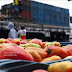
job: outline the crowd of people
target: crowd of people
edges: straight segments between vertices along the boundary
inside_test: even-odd
[[[24,39],[26,39],[26,30],[23,24],[20,28],[21,29],[17,31],[15,28],[14,23],[13,22],[9,22],[8,27],[9,31],[8,36],[8,38],[13,38],[11,39],[18,38],[19,38],[23,40]]]

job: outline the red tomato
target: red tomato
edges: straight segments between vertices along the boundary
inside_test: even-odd
[[[44,51],[48,52],[47,53],[47,57],[49,57],[53,56],[53,51],[54,51],[53,47],[55,46],[51,45],[47,45],[49,46],[45,47]]]
[[[68,54],[72,56],[72,47],[66,52],[70,53]]]
[[[13,42],[7,39],[3,42],[6,43],[11,43]]]
[[[27,44],[27,41],[25,40],[23,40],[19,43],[23,44]]]
[[[45,48],[45,50],[48,54],[48,57],[55,55],[57,55],[61,57],[62,58],[66,58],[64,57],[69,56],[68,52],[66,52],[68,51],[62,48],[57,46],[53,46],[49,45],[49,46]]]
[[[38,69],[38,70],[31,71],[34,72],[49,72],[47,71],[42,69]]]
[[[72,44],[71,46],[70,44],[65,46],[69,47],[68,51],[66,51],[70,54],[68,55],[72,55]]]
[[[72,47],[72,45],[68,44],[70,45],[65,45],[68,47]]]
[[[45,47],[44,51],[46,51],[51,48],[55,46],[51,45],[47,45],[49,46]]]
[[[13,41],[11,40],[13,39],[9,38],[6,40]]]
[[[32,43],[39,44],[42,48],[42,41],[41,41],[38,39],[33,39],[29,42]]]
[[[44,48],[44,45],[49,42],[42,42],[43,44],[42,43],[42,48]]]
[[[36,51],[42,58],[43,59],[47,57],[47,54],[45,50],[44,52],[44,49],[32,47],[29,47],[25,49],[32,49]]]
[[[12,40],[12,43],[15,43],[19,45],[20,44],[20,40],[17,38],[16,38]]]
[[[0,48],[1,48],[6,44],[0,44]]]
[[[0,51],[0,59],[15,59],[15,60],[19,59],[23,60],[34,61],[33,57],[27,52],[24,50],[16,46],[8,46],[4,48]]]

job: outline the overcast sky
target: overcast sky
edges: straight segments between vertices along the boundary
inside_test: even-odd
[[[66,0],[34,0],[36,1],[48,4],[60,7],[67,8],[69,9],[70,15],[71,17],[72,15],[72,1],[69,1],[69,2]],[[0,9],[2,5],[11,3],[12,2],[14,1],[12,0],[0,0]]]

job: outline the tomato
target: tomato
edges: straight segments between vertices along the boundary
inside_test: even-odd
[[[38,69],[33,71],[31,72],[48,72],[48,71],[41,69]]]
[[[16,46],[7,46],[1,50],[0,53],[0,59],[15,59],[15,60],[19,59],[23,60],[34,61],[33,57],[27,52],[24,50]]]
[[[20,39],[16,38],[12,40],[12,42],[18,44],[19,46],[20,42]]]
[[[26,49],[27,52],[31,54],[35,61],[36,62],[41,62],[42,60],[41,56],[34,50],[32,49]]]
[[[47,57],[47,54],[45,50],[44,52],[44,49],[32,47],[29,47],[25,49],[32,49],[36,51],[41,57],[43,59]]]
[[[11,43],[2,43],[0,46],[0,50],[6,47],[7,46],[19,46],[17,44]]]
[[[45,47],[44,51],[48,52],[47,53],[47,57],[49,57],[53,56],[54,49],[52,48],[55,46],[51,45],[47,45],[49,46]]]
[[[70,54],[68,55],[72,55],[72,46],[70,49],[69,48],[67,52]]]
[[[27,41],[26,40],[22,40],[21,43],[22,44],[27,44]]]
[[[44,45],[49,42],[42,42],[43,44],[42,43],[42,48],[44,48]]]
[[[46,47],[45,50],[48,54],[48,57],[55,55],[57,55],[61,57],[62,58],[64,58],[69,55],[67,51],[68,50],[66,50],[62,48],[57,46],[52,46],[50,45]]]
[[[47,57],[47,53],[43,51],[37,50],[35,50],[42,58],[43,59]]]
[[[67,51],[65,49],[61,48],[56,48],[54,51],[55,55],[57,55],[61,57],[62,58],[64,58],[68,56],[69,55]]]
[[[45,47],[44,51],[46,51],[51,48],[55,46],[51,45],[47,45],[49,46]]]
[[[13,42],[7,39],[3,42],[6,43],[11,43]]]
[[[53,63],[49,65],[47,71],[50,72],[72,72],[72,62],[68,61],[62,61],[64,62],[59,62]]]
[[[0,41],[0,45],[2,42],[3,44],[6,39],[2,38],[1,38]]]
[[[42,41],[41,41],[38,39],[33,39],[29,42],[32,43],[39,44],[42,48]]]
[[[7,44],[3,43],[1,44],[0,45],[0,49],[5,45]]]
[[[40,63],[43,63],[52,61],[61,60],[60,56],[53,55],[53,56],[43,59]]]
[[[65,45],[68,47],[72,47],[72,45],[68,44],[70,45]]]
[[[11,40],[13,39],[9,38],[6,40],[13,41]]]

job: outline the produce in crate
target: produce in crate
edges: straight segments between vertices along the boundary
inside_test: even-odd
[[[53,46],[55,45],[51,42],[49,42],[45,44],[44,47],[45,47],[49,45],[53,45]]]
[[[24,49],[26,44],[21,44],[18,46],[23,47],[24,47]]]
[[[20,43],[20,39],[16,38],[12,40],[12,43],[15,43],[19,45]]]
[[[9,38],[6,40],[13,41],[11,40],[13,39]]]
[[[62,48],[70,49],[69,48],[71,47],[66,46],[62,46]]]
[[[6,46],[6,43],[2,43],[1,45],[0,43],[0,51],[1,49],[5,44]]]
[[[0,40],[0,44],[5,43],[3,42],[7,39],[1,38]]]
[[[49,59],[46,57],[50,57],[56,55],[62,58],[62,59],[68,56],[72,56],[72,45],[67,45],[62,47],[58,47],[61,46],[59,42],[43,42],[38,39],[33,39],[28,43],[27,44],[27,40],[21,40],[18,38],[13,39],[9,38],[7,39],[1,38],[0,41],[0,53],[5,47],[7,49],[8,46],[11,47],[13,46],[17,48],[17,47],[23,49],[21,50],[26,50],[27,54],[29,52],[33,54],[30,56],[35,55],[37,56],[38,54],[41,58],[42,61],[42,59],[47,61]],[[41,62],[36,60],[35,60],[37,62]],[[15,49],[14,47],[13,49]],[[18,44],[19,44],[19,45],[18,46]],[[55,46],[54,47],[54,45],[55,45]],[[44,49],[44,47],[45,47],[45,48]],[[17,52],[17,49],[16,50]],[[18,58],[17,57],[17,59],[18,59]]]
[[[68,56],[63,59],[67,59],[70,58],[68,59],[72,58],[72,56]]]
[[[6,39],[2,38],[0,39],[0,43],[12,43],[12,39],[10,38]]]
[[[69,55],[66,49],[56,46],[48,45],[50,46],[47,46],[44,50],[47,52],[48,56],[49,57],[55,55],[57,55],[61,57],[62,58],[64,58],[68,56]]]
[[[47,54],[44,50],[44,49],[32,47],[29,47],[24,50],[32,49],[36,51],[41,57],[43,59],[47,57]]]
[[[56,46],[62,47],[60,46],[62,45],[58,42],[51,42]]]
[[[34,43],[40,45],[42,48],[42,41],[39,41],[41,40],[34,38],[36,39],[32,39],[30,42],[30,43]]]
[[[72,56],[72,45],[67,45],[62,47],[66,48],[69,55],[70,56]]]
[[[36,62],[41,62],[42,60],[41,56],[34,50],[32,49],[26,49],[27,52],[30,53]]]
[[[67,45],[66,46],[70,48],[71,46],[72,48],[72,45],[71,44]]]
[[[12,43],[12,41],[8,39],[7,39],[3,42],[6,43]]]
[[[42,43],[42,48],[44,48],[44,45],[49,42],[42,42],[43,44]]]
[[[25,49],[25,47],[19,45],[18,47],[21,47],[19,48]]]
[[[33,71],[31,72],[48,72],[48,71],[41,69],[38,69]]]
[[[23,40],[19,43],[23,44],[27,44],[27,41],[25,40]]]
[[[60,62],[54,63],[49,65],[48,70],[48,72],[72,72],[72,62],[66,61],[62,61],[64,62]]]
[[[28,43],[24,45],[26,47],[24,48],[30,47],[34,47],[41,48],[41,46],[37,44],[33,43]]]
[[[23,60],[34,61],[34,59],[28,52],[23,49],[20,48],[16,46],[7,46],[1,50],[0,53],[0,59],[13,59],[17,60],[18,59]]]
[[[0,46],[0,50],[6,47],[7,46],[19,46],[17,44],[13,43],[2,43]]]
[[[71,57],[72,55],[72,48],[71,46],[69,50],[68,48],[68,52]]]
[[[58,56],[54,56],[56,55],[49,57],[42,60],[41,63],[50,62],[51,61],[60,60],[62,59]]]

